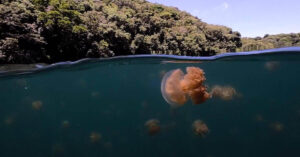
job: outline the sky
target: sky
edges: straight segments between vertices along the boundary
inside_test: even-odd
[[[176,7],[181,10],[186,11],[199,18],[203,21],[212,24],[224,25],[230,27],[235,31],[239,31],[243,37],[252,37],[263,36],[266,34],[295,33],[300,33],[300,0],[148,0],[149,2],[153,2],[170,6]]]

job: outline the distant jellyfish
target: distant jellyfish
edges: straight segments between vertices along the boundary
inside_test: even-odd
[[[228,100],[232,100],[234,97],[239,95],[235,89],[233,87],[229,86],[222,86],[216,85],[215,87],[214,85],[210,93],[213,98],[220,98],[220,99],[228,101]]]
[[[7,125],[11,125],[15,122],[15,118],[11,116],[7,117],[4,119],[4,124]]]
[[[40,110],[41,109],[43,105],[42,101],[38,100],[33,102],[32,103],[32,108],[35,110]]]
[[[275,122],[270,124],[271,129],[272,129],[277,132],[282,132],[284,128],[284,125],[282,123],[278,122]]]
[[[90,137],[91,144],[92,143],[97,143],[101,140],[102,136],[101,134],[96,132],[92,132],[89,137]]]
[[[65,128],[69,128],[70,126],[70,122],[68,120],[64,120],[63,122],[62,120],[62,127]]]
[[[28,88],[28,82],[24,79],[18,79],[16,82],[19,86],[24,88],[24,89]]]
[[[82,88],[87,88],[87,81],[81,78],[81,79],[78,80],[78,85]]]
[[[95,91],[91,93],[91,97],[95,98],[98,97],[99,97],[100,93],[96,91]]]
[[[278,61],[270,61],[266,62],[264,66],[265,68],[266,69],[270,71],[273,71],[279,68],[280,64]]]
[[[209,130],[206,124],[201,120],[195,120],[192,125],[193,131],[195,134],[196,135],[203,137],[205,137],[209,132]]]
[[[155,135],[160,132],[161,128],[159,124],[160,123],[159,120],[155,119],[152,119],[148,120],[145,124],[146,129],[147,127],[148,134],[152,136]]]
[[[262,115],[259,114],[255,116],[255,120],[258,122],[260,122],[264,121],[264,119]]]
[[[178,69],[170,71],[166,73],[162,80],[161,86],[161,90],[163,98],[173,107],[178,107],[184,105],[187,101],[190,98],[194,104],[200,104],[206,101],[210,96],[205,86],[204,87],[204,82],[206,79],[203,70],[197,67],[187,67],[186,70],[187,74],[184,74],[182,70]]]

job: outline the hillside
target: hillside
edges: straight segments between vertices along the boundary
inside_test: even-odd
[[[261,37],[251,38],[242,38],[242,47],[236,50],[239,51],[248,51],[259,50],[284,47],[296,46],[300,46],[300,33],[290,33],[292,34],[287,34],[269,35],[265,35],[262,39]]]
[[[229,27],[210,25],[187,13],[174,8],[152,3],[142,0],[63,0],[0,0],[0,63],[35,63],[39,62],[50,63],[62,61],[73,60],[89,57],[108,57],[122,55],[145,54],[167,54],[197,56],[209,56],[224,52],[235,51],[242,46],[240,33],[232,31]]]

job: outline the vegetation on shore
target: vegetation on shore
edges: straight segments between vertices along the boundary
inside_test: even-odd
[[[71,60],[72,61],[88,57],[108,57],[121,55],[144,54],[165,54],[199,56],[208,56],[226,52],[232,52],[265,48],[272,48],[281,45],[287,46],[299,44],[299,33],[296,38],[292,35],[286,35],[283,39],[277,40],[277,36],[270,36],[259,39],[241,39],[240,33],[232,31],[232,29],[224,26],[212,25],[206,23],[188,13],[180,11],[176,8],[150,3],[144,0],[0,0],[0,64],[7,63],[35,63],[39,62],[48,63]]]
[[[170,54],[179,55],[202,56],[214,55],[221,52],[235,51],[241,44],[240,34],[226,27],[207,24],[185,12],[178,11],[178,9],[148,2],[143,0],[64,0],[1,0],[0,9],[0,63],[32,63],[41,62],[50,63],[68,60],[75,60],[87,57],[107,57],[119,55],[144,54]]]
[[[262,39],[262,37],[250,38],[242,38],[242,47],[236,50],[239,51],[248,51],[259,50],[277,48],[283,47],[300,46],[300,33],[292,33],[290,34],[286,34],[270,35],[266,34]]]

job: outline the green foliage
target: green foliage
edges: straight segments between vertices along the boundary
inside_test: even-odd
[[[73,25],[72,32],[77,34],[84,33],[88,31],[86,27],[82,25],[75,25],[74,27]]]
[[[185,12],[181,12],[176,8],[155,4],[142,0],[101,0],[97,1],[91,0],[15,0],[18,2],[7,2],[9,6],[2,5],[0,16],[3,19],[7,18],[5,9],[12,12],[7,20],[16,19],[24,29],[10,25],[5,27],[5,30],[9,30],[7,33],[0,32],[2,45],[10,45],[4,43],[10,43],[15,44],[18,49],[32,58],[40,58],[37,60],[28,60],[26,57],[26,62],[53,62],[69,60],[75,60],[86,57],[108,57],[116,55],[145,54],[166,54],[183,55],[202,56],[213,55],[224,52],[233,51],[241,47],[241,38],[239,32],[233,32],[229,27],[210,25],[191,15]],[[13,34],[11,30],[15,30],[14,37],[21,33],[28,35],[21,43],[19,38],[15,38],[18,42],[5,42],[9,34]],[[26,47],[22,44],[25,41],[34,41]],[[38,49],[33,51],[28,47],[35,47]],[[28,16],[22,16],[25,11]],[[18,12],[12,10],[22,10]],[[0,24],[0,29],[4,29]],[[3,51],[4,47],[0,48]]]
[[[296,46],[300,46],[300,33],[296,34],[297,33],[290,33],[292,34],[288,34],[270,35],[266,34],[263,38],[258,37],[254,38],[244,38],[242,39],[243,45],[239,50],[240,51],[248,51],[259,50],[284,47]]]
[[[50,0],[31,0],[31,1],[35,6],[42,7],[47,7],[49,3]]]

